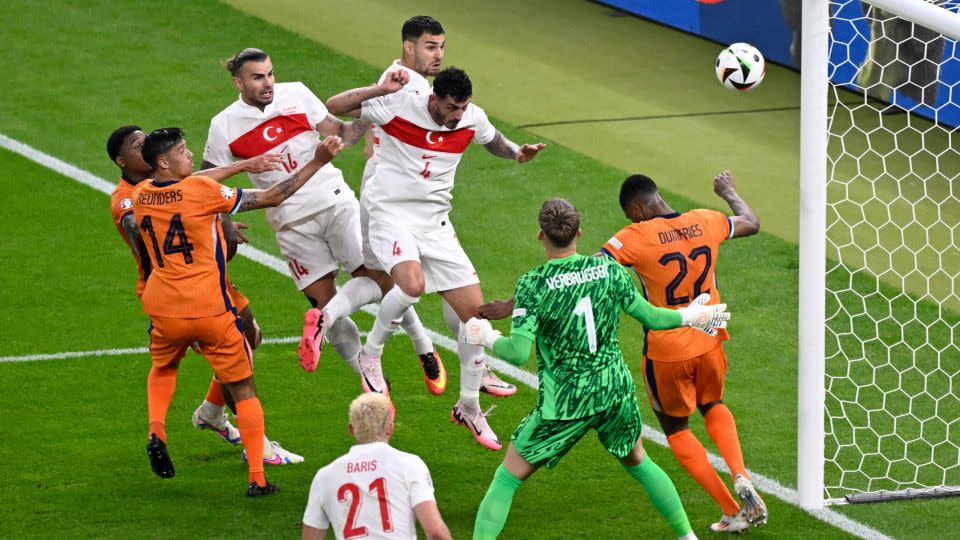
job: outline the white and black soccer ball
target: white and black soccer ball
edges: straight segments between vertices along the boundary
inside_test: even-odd
[[[751,90],[760,84],[765,74],[765,60],[758,49],[746,43],[734,43],[720,52],[716,62],[716,73],[719,80],[726,88],[741,91]]]

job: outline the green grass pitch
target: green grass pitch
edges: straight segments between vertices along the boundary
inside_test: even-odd
[[[346,451],[352,441],[346,429],[346,405],[360,390],[355,377],[329,348],[316,374],[304,374],[297,364],[295,345],[266,344],[256,353],[256,377],[266,414],[268,435],[306,457],[306,463],[266,471],[284,490],[279,496],[254,502],[243,496],[246,469],[236,449],[190,427],[190,413],[203,397],[211,370],[193,354],[183,363],[167,429],[178,477],[162,482],[150,472],[145,454],[147,354],[0,364],[0,486],[0,537],[297,537],[309,483],[316,469]],[[292,31],[213,1],[131,2],[14,1],[0,11],[0,41],[12,62],[0,104],[0,132],[112,181],[116,171],[104,152],[106,136],[118,125],[183,126],[198,162],[210,118],[237,96],[219,60],[254,42],[272,55],[280,81],[303,80],[320,98],[373,81],[394,55],[371,64],[369,42],[356,45],[364,54],[350,55],[351,44],[315,25],[317,36],[291,24]],[[0,225],[6,233],[0,247],[0,356],[146,346],[146,322],[133,293],[134,267],[110,220],[107,196],[1,149]],[[519,168],[475,148],[468,151],[459,169],[453,216],[463,243],[478,269],[486,298],[510,296],[517,276],[543,260],[534,216],[543,198],[559,195],[569,198],[583,213],[582,253],[591,253],[625,223],[615,200],[626,166],[606,148],[593,148],[564,128],[537,131],[513,127],[530,121],[538,97],[527,93],[507,107],[500,87],[477,102],[494,113],[493,122],[515,142],[543,140],[552,146],[536,161]],[[797,248],[789,231],[730,242],[723,247],[717,277],[734,314],[726,400],[736,417],[748,468],[790,487],[796,484],[796,348]],[[637,485],[590,435],[555,470],[538,473],[518,492],[503,538],[667,538],[671,533]],[[441,510],[456,539],[470,537],[475,510],[503,454],[484,451],[461,428],[448,423],[458,380],[455,353],[441,350],[451,375],[451,389],[439,399],[426,393],[410,343],[402,335],[390,341],[384,360],[399,414],[394,446],[421,455],[432,471]],[[239,256],[230,266],[231,277],[246,294],[268,338],[297,335],[305,302],[287,277]],[[959,507],[956,499],[836,508],[838,512],[891,536],[946,537]],[[433,13],[447,25],[453,59],[456,33],[466,36],[456,47],[494,47],[482,39],[484,28],[497,28],[503,1],[475,4],[469,21],[444,4],[390,7],[366,20],[373,36],[397,34],[395,11]],[[749,535],[760,538],[842,538],[850,535],[768,494],[772,521]],[[675,481],[696,532],[703,538],[720,511],[683,471],[668,450],[650,442],[646,449]],[[490,423],[505,439],[532,406],[536,393],[523,386],[513,399],[482,401],[498,405]],[[711,49],[701,40],[636,20],[642,39],[674,54]],[[666,194],[678,211],[705,205],[723,209],[705,177]],[[795,152],[797,142],[770,120],[744,143],[757,148],[774,141],[780,156]],[[598,6],[567,1],[555,9],[559,25],[579,16],[591,37]],[[277,255],[276,243],[261,213],[245,215],[255,247]],[[625,356],[635,372],[643,340],[639,325],[627,320],[621,330]],[[693,107],[696,84],[716,84],[696,79],[677,96],[677,112],[729,106],[728,96]],[[676,161],[696,161],[693,149],[675,146],[670,154],[655,151],[648,166],[668,172]],[[660,136],[679,142],[703,127],[689,121],[656,121]],[[426,326],[446,333],[438,300],[429,296],[417,306]],[[356,189],[364,162],[356,149],[336,160]],[[775,197],[783,186],[748,186],[752,198]],[[791,73],[773,68],[781,76],[763,84],[788,89]],[[530,69],[562,81],[564,75],[544,63]],[[700,420],[694,419],[694,432],[711,447]],[[372,323],[369,314],[355,316],[362,330]],[[750,149],[740,148],[735,159],[746,163]],[[644,420],[655,426],[654,416],[644,407]],[[758,94],[766,107],[776,98]]]

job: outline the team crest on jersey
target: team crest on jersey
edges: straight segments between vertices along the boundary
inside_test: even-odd
[[[227,200],[233,198],[235,193],[233,189],[227,186],[221,186],[220,191],[221,195]]]
[[[123,198],[120,203],[120,208],[123,209],[128,209],[132,208],[132,199],[130,198]]]

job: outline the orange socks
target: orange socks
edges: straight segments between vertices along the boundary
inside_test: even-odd
[[[705,448],[689,429],[685,429],[667,437],[671,449],[679,462],[693,479],[718,503],[725,515],[733,515],[739,511],[739,506],[720,477],[709,462]]]
[[[249,469],[249,482],[255,482],[262,487],[266,485],[263,460],[264,454],[264,433],[265,429],[263,412],[261,404],[258,398],[256,396],[236,402],[237,410],[236,422],[240,433],[242,443],[246,451]]]
[[[226,405],[223,395],[220,382],[214,377],[212,377],[208,391],[205,400],[212,404],[222,407]]]
[[[741,473],[745,478],[749,478],[746,471],[734,417],[727,407],[723,404],[717,404],[709,409],[704,417],[706,429],[709,435],[714,442],[729,468],[733,477]]]
[[[154,433],[166,444],[165,419],[168,408],[175,392],[177,368],[165,367],[160,368],[152,367],[147,379],[147,390],[150,433]]]

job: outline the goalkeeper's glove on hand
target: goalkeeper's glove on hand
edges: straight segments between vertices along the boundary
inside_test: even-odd
[[[726,311],[726,304],[722,303],[713,305],[705,305],[710,299],[710,293],[703,293],[695,299],[687,306],[678,310],[681,314],[684,326],[690,326],[696,328],[709,334],[715,337],[718,328],[726,328],[727,322],[732,315]]]
[[[494,342],[502,335],[500,331],[493,329],[489,321],[485,319],[470,318],[464,325],[464,339],[466,343],[477,345],[481,345],[492,351]]]

